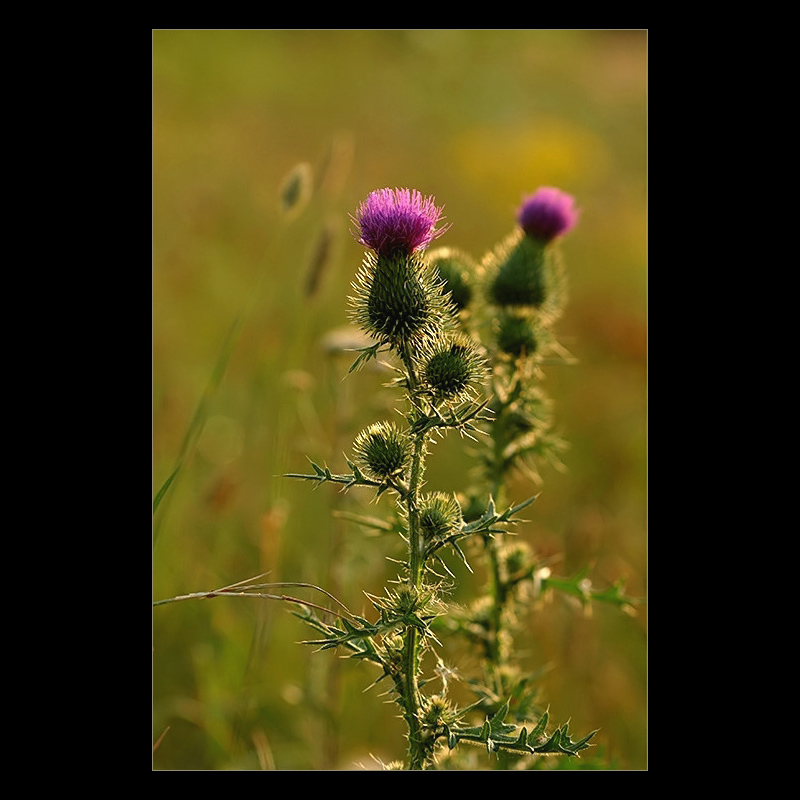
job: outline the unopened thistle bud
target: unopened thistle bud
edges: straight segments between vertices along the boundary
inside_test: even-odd
[[[410,461],[412,446],[406,434],[398,429],[394,423],[379,422],[371,425],[357,435],[353,445],[354,454],[357,461],[371,479],[382,481],[401,475]]]
[[[428,253],[427,260],[430,265],[436,268],[443,282],[443,291],[449,293],[451,302],[456,312],[460,312],[469,306],[473,295],[473,285],[477,271],[477,267],[469,255],[453,248],[441,247]]]
[[[447,699],[441,696],[433,696],[428,698],[424,698],[421,713],[421,718],[423,726],[430,731],[429,735],[434,735],[439,732],[442,726],[449,726],[454,724],[458,720],[459,716],[458,712]]]
[[[428,265],[420,252],[446,229],[435,227],[441,217],[441,209],[435,206],[432,198],[423,198],[417,191],[384,189],[372,193],[359,207],[354,220],[358,224],[357,240],[369,248],[353,285],[357,295],[351,298],[353,321],[371,336],[395,347],[405,347],[415,340],[421,340],[436,335],[450,314],[447,298],[443,296],[438,273]]]
[[[525,542],[516,542],[512,544],[507,544],[499,550],[502,577],[507,581],[517,578],[530,572],[534,562],[533,556],[530,548]]]
[[[513,406],[502,411],[502,419],[498,422],[504,428],[506,439],[511,440],[536,432],[542,433],[552,425],[552,400],[543,392],[539,386],[528,384],[523,390],[521,396]]]
[[[533,316],[527,314],[511,311],[503,311],[498,316],[496,322],[496,340],[499,350],[509,355],[517,357],[534,355],[537,351],[541,342],[542,334]]]
[[[455,403],[466,401],[476,395],[476,389],[485,381],[487,366],[479,345],[467,335],[457,331],[453,331],[443,335],[422,348],[418,359],[421,367],[420,374],[426,388],[436,400]]]
[[[420,497],[418,509],[418,524],[425,540],[430,541],[444,538],[461,530],[463,523],[463,519],[460,506],[454,495],[441,492],[426,493]]]

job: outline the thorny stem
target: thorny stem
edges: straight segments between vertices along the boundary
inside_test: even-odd
[[[502,615],[506,599],[500,572],[500,558],[497,541],[492,536],[486,536],[484,540],[488,561],[489,590],[492,601],[491,610],[491,629],[487,632],[486,649],[487,659],[495,675],[497,684],[496,690],[501,691],[499,669],[502,660],[501,645]],[[491,494],[496,503],[502,504],[502,495],[504,491],[505,478],[503,465],[504,453],[507,442],[504,434],[503,417],[510,403],[509,399],[502,400],[503,395],[496,393],[500,403],[496,413],[495,424],[490,428],[493,448],[492,463],[489,469],[488,481],[491,488]]]
[[[416,626],[408,625],[405,631],[405,640],[403,660],[405,697],[403,699],[409,731],[409,769],[418,770],[423,768],[425,760],[425,749],[421,735],[420,716],[421,708],[418,677],[420,634]],[[408,577],[410,590],[416,594],[421,587],[424,563],[424,542],[419,528],[417,498],[424,469],[424,459],[427,434],[419,433],[415,437],[408,489],[403,498],[407,508],[408,528]],[[404,345],[400,354],[407,373],[411,402],[415,404],[418,384],[408,347]]]
[[[502,658],[500,640],[502,624],[502,614],[505,601],[505,594],[500,573],[500,557],[498,551],[498,543],[494,537],[488,535],[483,539],[488,558],[489,592],[492,600],[490,614],[491,628],[488,632],[485,646],[487,658],[499,684],[499,677],[498,668],[500,667]],[[501,502],[500,496],[503,490],[503,484],[501,479],[496,479],[493,483],[492,496],[496,502]],[[495,689],[499,691],[503,688],[498,685]]]

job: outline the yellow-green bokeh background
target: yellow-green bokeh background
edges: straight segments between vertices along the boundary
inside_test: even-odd
[[[275,477],[307,466],[306,455],[341,470],[344,451],[359,428],[390,413],[394,398],[379,387],[384,376],[368,370],[343,379],[352,358],[329,352],[330,333],[348,325],[346,297],[363,252],[349,235],[349,215],[371,189],[406,185],[436,197],[452,227],[439,243],[463,248],[479,258],[511,230],[520,197],[542,185],[555,185],[575,195],[582,210],[580,225],[561,243],[570,282],[570,301],[557,333],[578,363],[549,369],[546,382],[568,450],[563,455],[566,471],[544,468],[540,487],[521,480],[511,488],[516,500],[541,491],[519,533],[541,553],[561,555],[554,571],[568,575],[588,563],[600,588],[624,576],[629,594],[646,596],[646,84],[646,31],[516,30],[312,30],[194,31],[153,31],[153,493],[175,466],[186,431],[235,320],[245,314],[223,378],[203,413],[203,429],[154,521],[153,598],[213,589],[269,570],[271,580],[314,582],[335,590],[353,610],[368,613],[361,590],[377,592],[394,573],[383,557],[396,554],[391,543],[337,521],[331,514],[366,499]],[[353,769],[403,757],[402,726],[381,688],[362,691],[377,675],[369,667],[295,644],[311,634],[281,603],[224,597],[159,606],[153,611],[153,742],[167,730],[153,757],[154,769]],[[558,599],[531,615],[519,653],[533,667],[549,664],[541,690],[556,723],[568,720],[575,737],[598,727],[597,748],[618,769],[646,769],[646,606],[635,618],[598,606],[590,618]],[[435,448],[427,475],[430,489],[458,490],[464,481],[462,442],[453,437]],[[278,214],[281,181],[300,162],[310,166],[314,193],[300,215],[287,219]],[[323,231],[330,242],[316,292],[308,294],[308,280]]]

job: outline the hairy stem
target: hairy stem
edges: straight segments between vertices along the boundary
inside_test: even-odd
[[[499,669],[502,660],[501,645],[502,617],[506,600],[500,569],[500,558],[497,541],[492,536],[487,536],[484,541],[486,549],[490,597],[492,601],[491,610],[491,629],[488,633],[486,645],[486,654],[490,669],[494,673],[496,680],[495,690],[501,692]],[[487,476],[487,482],[495,502],[502,505],[504,501],[505,473],[504,466],[504,452],[508,442],[505,433],[504,417],[510,405],[508,398],[504,401],[500,401],[500,406],[497,410],[495,424],[491,427],[492,450],[492,463]]]
[[[403,662],[405,695],[404,704],[409,731],[409,770],[423,769],[426,757],[426,749],[422,740],[420,723],[421,699],[418,680],[420,653],[420,631],[414,626],[408,625],[404,631],[405,641]],[[424,541],[419,527],[417,498],[424,470],[427,434],[420,433],[415,436],[408,490],[405,494],[404,501],[406,505],[408,524],[408,574],[409,588],[416,593],[421,589],[424,564]],[[416,402],[418,383],[408,348],[404,346],[401,356],[408,377],[409,391],[412,404]]]

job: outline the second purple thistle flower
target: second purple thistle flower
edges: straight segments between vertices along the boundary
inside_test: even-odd
[[[542,187],[533,194],[524,199],[518,211],[518,222],[526,234],[546,243],[566,233],[574,227],[577,222],[579,214],[572,196],[558,189],[550,187]]]
[[[433,197],[425,197],[417,190],[385,188],[371,192],[358,208],[354,220],[358,227],[357,238],[360,243],[373,250],[379,255],[394,253],[410,254],[417,250],[426,248],[432,241],[446,231],[449,226],[435,228],[442,218],[442,208],[436,206]]]

